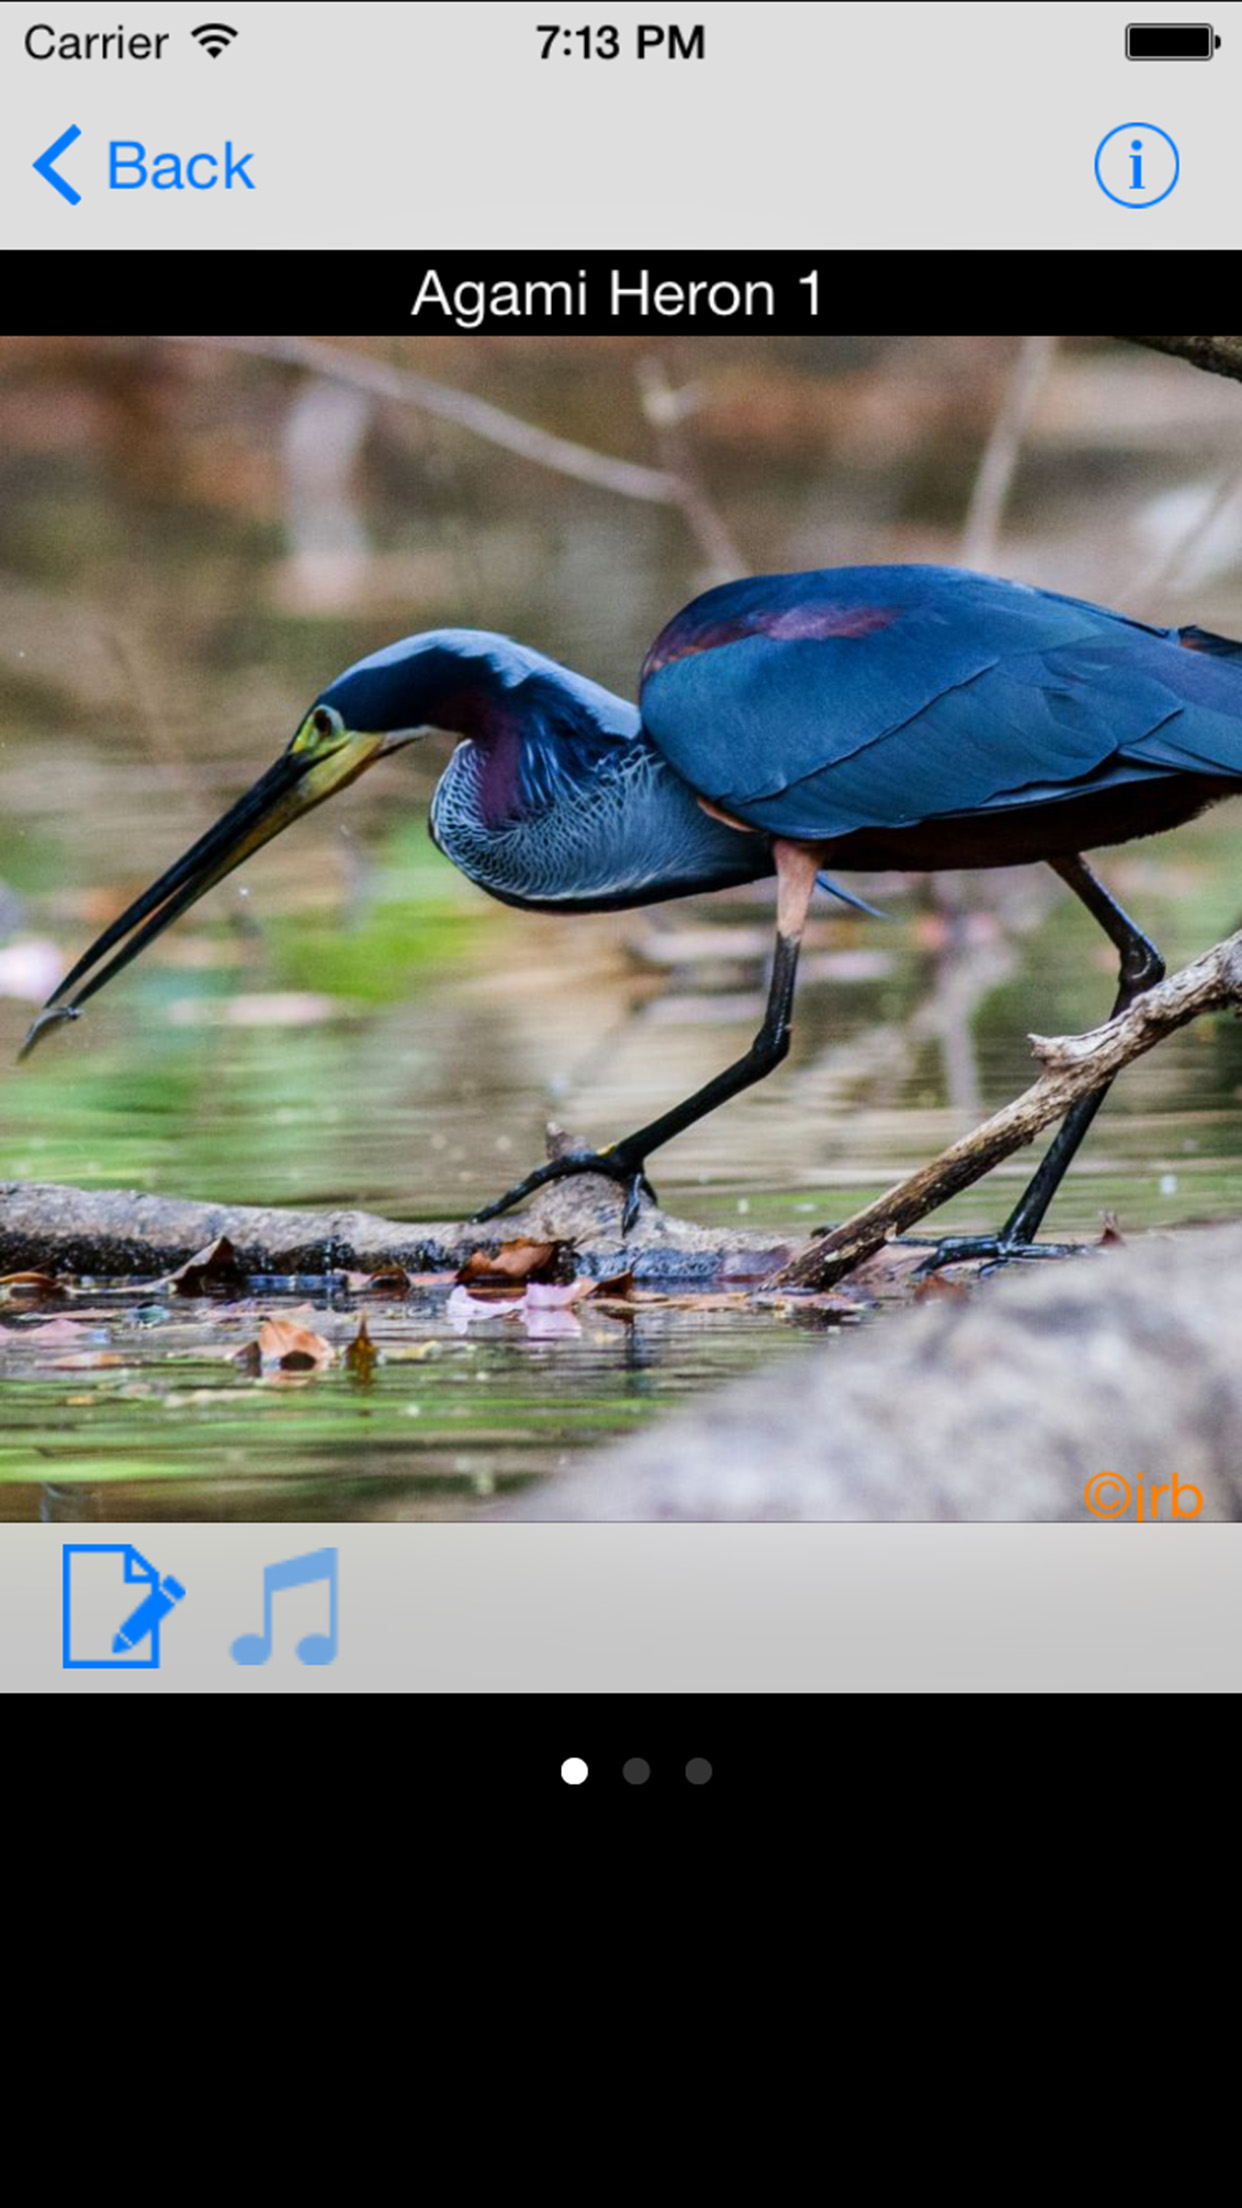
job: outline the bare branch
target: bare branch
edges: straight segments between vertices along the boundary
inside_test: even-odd
[[[173,335],[156,338],[157,343],[191,345],[235,353],[302,370],[388,401],[410,405],[482,438],[526,460],[597,488],[637,501],[685,509],[684,487],[671,473],[605,455],[539,428],[476,396],[442,384],[411,369],[399,369],[310,339],[282,337],[198,336]]]
[[[977,477],[962,540],[961,563],[968,567],[988,568],[994,564],[1003,520],[1018,469],[1024,440],[1042,391],[1054,363],[1060,340],[1055,337],[1025,337]]]
[[[1202,370],[1242,381],[1242,337],[1197,337],[1125,337],[1121,341],[1139,345],[1182,359]]]
[[[1234,935],[1140,998],[1127,1013],[1081,1037],[1031,1040],[1045,1071],[1033,1086],[966,1137],[816,1243],[783,1272],[780,1285],[820,1290],[830,1287],[868,1257],[974,1183],[1065,1115],[1071,1105],[1110,1081],[1122,1069],[1201,1014],[1242,1002],[1242,932]]]
[[[689,408],[669,381],[662,362],[652,357],[640,361],[638,375],[645,416],[655,431],[670,479],[678,486],[679,503],[688,524],[698,541],[715,583],[729,582],[751,572],[708,490],[685,428]]]

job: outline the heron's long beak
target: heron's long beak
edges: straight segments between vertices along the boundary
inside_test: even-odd
[[[389,740],[383,735],[347,733],[325,757],[288,751],[217,824],[105,930],[64,979],[30,1029],[19,1055],[24,1060],[51,1028],[78,1017],[83,1005],[207,892],[294,821],[352,782],[377,758]]]

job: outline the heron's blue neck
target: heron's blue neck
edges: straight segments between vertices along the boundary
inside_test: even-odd
[[[772,871],[766,839],[736,833],[710,817],[642,730],[639,711],[603,688],[508,638],[484,632],[444,630],[405,640],[351,669],[324,697],[352,727],[393,731],[439,728],[463,737],[434,795],[431,833],[446,855],[478,885],[504,901],[565,910],[633,905],[758,879]]]
[[[633,906],[752,881],[772,872],[767,839],[737,834],[705,813],[697,799],[641,731],[635,714],[633,735],[607,737],[538,719],[525,726],[515,722],[459,745],[434,795],[431,830],[439,847],[471,880],[502,901],[555,910],[600,910]]]

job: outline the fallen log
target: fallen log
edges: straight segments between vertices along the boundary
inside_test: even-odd
[[[0,1274],[34,1271],[112,1279],[158,1279],[223,1236],[232,1244],[243,1272],[272,1279],[373,1271],[395,1263],[411,1274],[455,1272],[478,1250],[494,1251],[510,1240],[571,1242],[582,1274],[604,1280],[627,1272],[646,1285],[741,1285],[769,1278],[795,1253],[777,1237],[696,1226],[644,1203],[639,1223],[627,1240],[621,1235],[621,1197],[613,1183],[593,1175],[551,1186],[518,1216],[490,1224],[397,1222],[356,1210],[317,1212],[212,1204],[127,1191],[88,1191],[50,1184],[0,1183]],[[566,1138],[553,1135],[549,1146],[556,1155]]]

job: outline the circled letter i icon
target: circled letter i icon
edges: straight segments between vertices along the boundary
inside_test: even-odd
[[[1159,126],[1148,123],[1128,123],[1115,128],[1101,141],[1095,156],[1095,173],[1100,189],[1115,204],[1131,209],[1147,209],[1162,203],[1173,191],[1180,178],[1180,153],[1172,137]]]

